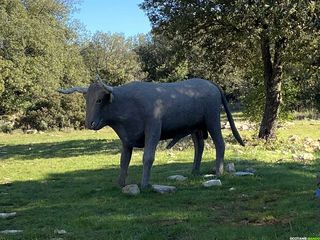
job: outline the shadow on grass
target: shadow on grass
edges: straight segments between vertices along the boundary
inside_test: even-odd
[[[116,154],[120,152],[121,148],[121,143],[119,139],[107,140],[88,139],[86,140],[72,140],[60,142],[42,143],[29,144],[15,145],[0,145],[0,159],[7,159],[12,157],[16,158],[20,158],[24,159],[31,160],[39,158],[63,158],[80,156],[87,155],[91,155],[104,152],[110,154]]]
[[[287,239],[291,236],[315,236],[320,233],[319,205],[313,195],[316,186],[314,177],[319,166],[319,160],[315,161],[308,169],[304,168],[299,164],[292,163],[268,164],[253,160],[237,162],[237,169],[244,169],[249,165],[258,171],[254,177],[237,177],[230,175],[226,175],[221,178],[223,186],[208,189],[201,187],[203,177],[192,177],[190,174],[192,163],[180,163],[157,165],[152,169],[152,182],[159,184],[168,184],[177,186],[178,190],[175,194],[161,195],[146,191],[136,197],[129,197],[123,194],[115,185],[119,169],[113,168],[94,170],[84,170],[60,174],[52,174],[42,181],[15,182],[10,185],[0,185],[0,205],[2,211],[16,211],[17,215],[14,219],[2,220],[0,230],[9,229],[21,229],[25,230],[23,234],[11,239],[50,239],[58,236],[54,233],[54,229],[65,229],[68,233],[63,239],[263,239]],[[139,182],[142,171],[142,166],[131,166],[129,170],[130,182]],[[167,180],[167,176],[176,173],[187,175],[189,179],[184,182],[176,182]],[[212,163],[206,162],[201,166],[204,171],[211,168]],[[231,186],[234,190],[230,191]]]

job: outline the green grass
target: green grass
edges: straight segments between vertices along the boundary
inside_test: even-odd
[[[16,133],[10,135],[0,134],[0,212],[17,212],[17,216],[10,219],[0,219],[0,230],[11,229],[23,229],[24,233],[11,236],[0,234],[0,239],[50,239],[54,238],[73,239],[230,239],[287,239],[291,236],[320,236],[320,227],[319,200],[314,197],[316,186],[315,179],[320,167],[320,153],[314,153],[316,160],[300,162],[292,160],[292,149],[301,147],[288,144],[285,140],[291,135],[298,135],[301,139],[305,137],[320,138],[320,121],[300,121],[279,130],[279,143],[267,148],[264,144],[250,144],[252,131],[244,131],[240,133],[248,139],[248,146],[244,148],[233,143],[227,142],[226,163],[234,162],[238,171],[250,167],[257,170],[254,177],[237,177],[227,174],[221,177],[222,186],[206,189],[200,184],[205,180],[200,176],[195,178],[190,174],[192,165],[193,153],[192,147],[182,151],[158,149],[152,173],[151,183],[175,185],[178,190],[175,194],[161,195],[147,190],[135,197],[126,196],[115,186],[119,170],[120,143],[115,134],[108,128],[98,132],[88,131],[77,131],[69,133],[58,132],[30,135]],[[129,170],[129,183],[139,183],[142,170],[141,162],[142,150],[135,150]],[[211,172],[213,164],[214,149],[206,149],[201,169],[203,173]],[[176,182],[167,180],[168,175],[181,174],[188,176],[187,182]],[[60,236],[54,232],[55,228],[67,230],[67,235]],[[224,134],[230,134],[229,130],[225,130]],[[230,191],[231,186],[236,190]]]

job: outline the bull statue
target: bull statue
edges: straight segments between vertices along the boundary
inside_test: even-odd
[[[245,146],[236,128],[225,97],[220,87],[210,81],[196,78],[173,83],[132,82],[116,87],[108,86],[98,77],[98,81],[92,83],[88,88],[78,87],[57,91],[64,94],[79,92],[85,94],[86,104],[86,128],[93,130],[98,130],[109,125],[118,135],[122,143],[122,149],[120,163],[120,173],[118,182],[120,186],[124,186],[132,153],[134,147],[144,148],[143,157],[143,172],[141,182],[141,189],[149,186],[150,173],[155,157],[155,152],[159,140],[172,139],[166,148],[170,148],[182,138],[191,134],[194,145],[194,159],[192,173],[195,174],[199,173],[200,165],[204,148],[204,139],[210,134],[216,149],[216,155],[215,170],[217,175],[221,175],[223,171],[223,165],[225,146],[221,131],[220,116],[221,103],[223,105],[235,139],[243,146]]]

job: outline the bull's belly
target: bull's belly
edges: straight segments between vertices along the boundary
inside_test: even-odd
[[[195,131],[196,130],[205,130],[206,128],[204,124],[202,123],[197,123],[197,124],[181,126],[174,128],[163,128],[161,132],[160,140],[163,140],[175,138],[177,136],[185,136],[189,135]]]

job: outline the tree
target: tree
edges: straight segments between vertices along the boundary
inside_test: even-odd
[[[66,114],[62,108],[63,103],[57,98],[56,89],[62,86],[79,84],[88,82],[88,73],[81,57],[75,29],[71,28],[69,24],[69,15],[74,5],[74,1],[56,0],[2,0],[0,4],[0,115],[7,114],[15,114],[22,115],[31,111],[39,111],[39,113],[48,110],[48,106],[55,109],[54,113]],[[59,118],[52,113],[49,118]],[[66,104],[64,108],[68,108],[68,104]]]
[[[96,32],[92,38],[92,40],[85,44],[82,49],[81,52],[86,65],[90,72],[93,80],[98,72],[100,77],[107,80],[109,84],[116,85],[122,84],[126,82],[139,79],[143,79],[145,75],[141,69],[141,64],[137,54],[133,51],[134,47],[134,41],[131,39],[127,39],[121,34],[111,34],[100,32]]]
[[[219,65],[232,65],[239,69],[243,69],[247,72],[258,72],[252,69],[257,66],[256,62],[261,62],[258,66],[262,69],[265,100],[263,115],[260,126],[259,137],[267,139],[275,136],[276,125],[282,99],[283,73],[289,75],[287,71],[291,65],[301,61],[310,66],[311,62],[308,57],[298,53],[306,52],[311,53],[310,49],[316,49],[314,44],[320,40],[319,34],[320,24],[319,16],[320,6],[320,1],[248,1],[236,0],[232,1],[218,0],[145,0],[141,6],[145,11],[153,25],[153,33],[161,34],[174,41],[180,39],[181,47],[187,50],[195,46],[204,51],[206,56],[211,55],[208,59],[215,58],[219,61],[211,61],[218,65],[214,68],[219,69]]]

